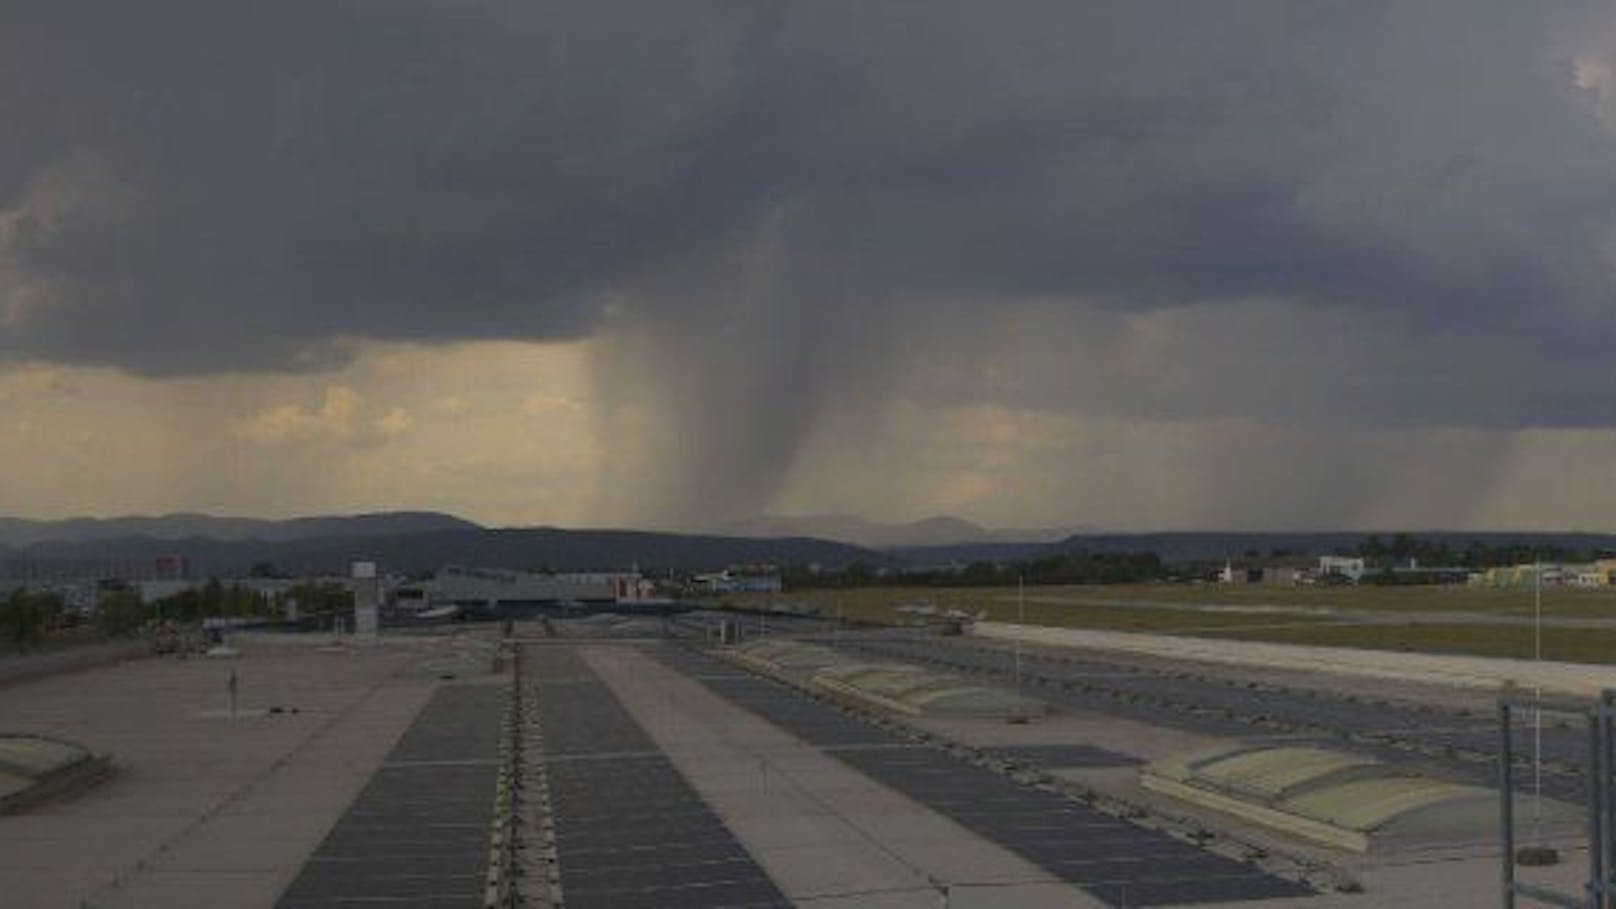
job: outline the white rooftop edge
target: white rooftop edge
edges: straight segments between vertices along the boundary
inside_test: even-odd
[[[1203,662],[1320,672],[1493,690],[1508,682],[1574,696],[1597,696],[1603,689],[1616,688],[1616,666],[1347,648],[1210,639],[1165,635],[1026,625],[997,622],[975,622],[970,632],[979,638],[1059,646],[1096,649]]]

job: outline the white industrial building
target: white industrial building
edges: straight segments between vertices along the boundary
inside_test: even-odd
[[[445,566],[431,581],[399,588],[394,601],[397,608],[429,609],[453,605],[495,608],[504,605],[559,603],[630,604],[654,602],[652,583],[637,572],[607,572],[550,574],[503,569]]]
[[[1333,575],[1343,577],[1355,583],[1359,581],[1366,572],[1366,564],[1364,559],[1360,557],[1350,557],[1331,555],[1319,556],[1318,573],[1319,578],[1326,578]]]
[[[782,578],[777,568],[771,565],[733,566],[721,572],[697,575],[692,579],[697,588],[708,593],[777,593],[783,590]]]

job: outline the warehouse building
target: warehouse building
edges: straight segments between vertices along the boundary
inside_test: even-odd
[[[625,605],[654,603],[652,584],[638,572],[545,573],[461,566],[444,566],[431,581],[401,587],[394,594],[394,608],[426,610],[448,606],[458,606],[499,611],[515,607],[530,607],[560,604]]]

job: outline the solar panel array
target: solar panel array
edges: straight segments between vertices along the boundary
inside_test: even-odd
[[[399,909],[476,909],[482,907],[498,752],[498,729],[504,706],[504,689],[493,684],[440,687],[353,803],[314,852],[277,905],[281,909],[310,909],[385,905]]]
[[[1092,745],[1080,744],[1029,744],[1014,746],[996,746],[988,750],[993,756],[1024,764],[1034,764],[1052,768],[1095,768],[1124,767],[1144,763],[1137,758]]]
[[[568,909],[635,909],[639,907],[786,907],[790,903],[587,664],[569,649],[548,646],[529,648],[527,664],[534,674],[563,896]]]
[[[855,718],[829,704],[814,700],[785,684],[740,672],[706,655],[686,650],[662,649],[663,661],[722,695],[881,782],[1111,905],[1136,907],[1301,897],[1315,893],[1309,887],[1097,811],[1055,793],[1025,785]]]

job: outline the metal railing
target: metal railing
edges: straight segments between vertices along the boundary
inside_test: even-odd
[[[1606,689],[1596,701],[1540,693],[1506,683],[1498,697],[1500,744],[1498,770],[1500,833],[1501,903],[1504,909],[1515,909],[1519,898],[1567,909],[1616,909],[1616,881],[1611,878],[1616,861],[1616,784],[1611,775],[1616,763],[1616,732],[1611,728],[1616,717],[1616,690]],[[1542,711],[1580,716],[1585,720],[1588,738],[1587,848],[1588,854],[1587,879],[1581,893],[1571,893],[1520,880],[1517,870],[1521,865],[1517,844],[1515,793],[1516,782],[1515,713],[1531,710],[1540,723]]]

